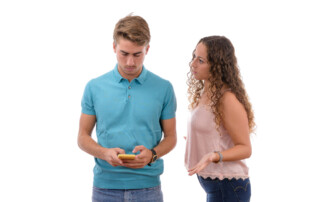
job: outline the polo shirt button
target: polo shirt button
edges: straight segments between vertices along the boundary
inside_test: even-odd
[[[128,89],[131,89],[131,86],[129,86]]]
[[[132,98],[131,97],[129,94],[128,98]]]

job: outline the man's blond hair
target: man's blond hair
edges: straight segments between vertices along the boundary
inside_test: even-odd
[[[131,14],[119,20],[115,27],[113,37],[116,45],[118,41],[119,43],[119,39],[122,38],[130,41],[137,44],[138,45],[148,45],[150,41],[151,36],[150,35],[150,31],[147,23],[142,17],[138,16],[132,16]]]

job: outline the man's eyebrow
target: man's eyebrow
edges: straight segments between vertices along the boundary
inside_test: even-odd
[[[122,50],[119,51],[122,52],[124,54],[129,54],[129,53]]]
[[[142,51],[138,51],[140,52],[133,53],[133,55],[137,55],[142,53]],[[128,52],[121,50],[119,51],[122,52],[124,54],[130,54]]]

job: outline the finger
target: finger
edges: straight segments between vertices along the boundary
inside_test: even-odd
[[[112,163],[116,165],[123,165],[123,161],[122,160],[117,157],[119,156],[112,156]]]
[[[196,172],[196,170],[193,170],[189,172],[189,176],[191,176],[195,174]]]
[[[127,164],[136,162],[135,159],[124,159],[122,160],[123,164]]]
[[[145,166],[141,164],[124,163],[123,165],[124,167],[133,168],[141,168]]]
[[[195,173],[198,173],[202,171],[206,166],[204,165],[202,165],[198,167]]]
[[[191,176],[195,174],[200,172],[199,168],[197,168],[195,169],[190,172],[189,173],[190,177]]]
[[[123,165],[130,166],[134,166],[141,165],[141,163],[137,163],[136,161],[136,163],[132,162],[124,162]]]
[[[198,164],[196,164],[195,166],[188,170],[188,172],[192,171],[196,169],[198,169],[196,168],[200,165]]]
[[[140,154],[136,155],[137,159],[144,159],[148,157],[147,153],[145,152],[140,152]]]
[[[114,167],[116,167],[120,165],[121,164],[119,164],[115,162],[110,162],[109,164]]]
[[[129,160],[123,161],[124,164],[132,166],[137,165],[144,165],[145,163],[146,162],[142,159],[138,159],[136,155],[136,158],[133,160]]]
[[[115,148],[115,150],[117,153],[118,154],[125,154],[125,150],[124,150],[120,148]]]
[[[198,173],[202,170],[204,169],[202,168],[206,167],[200,164],[197,164],[196,166],[189,170],[188,171],[190,176],[196,173]]]
[[[142,145],[138,145],[140,146],[136,146],[132,152],[135,153],[137,153],[139,150],[140,152],[145,149],[147,149]]]
[[[196,169],[197,168],[193,168],[189,170],[188,171],[190,176],[194,174]]]

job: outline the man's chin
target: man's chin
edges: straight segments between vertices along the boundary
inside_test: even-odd
[[[126,72],[137,72],[137,68],[125,68]]]

